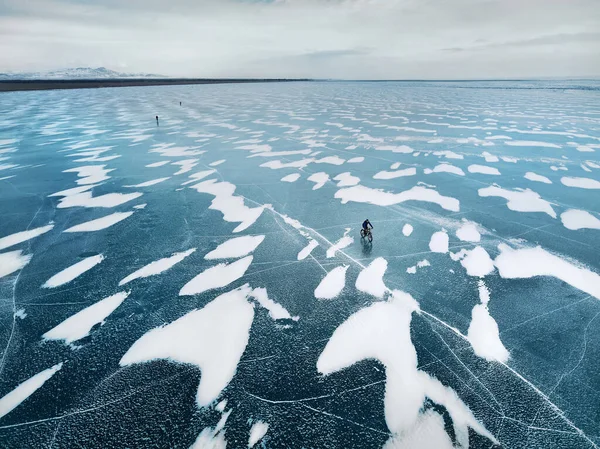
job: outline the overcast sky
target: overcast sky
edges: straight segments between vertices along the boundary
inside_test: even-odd
[[[32,71],[84,66],[101,66],[125,72],[148,72],[171,76],[216,77],[292,77],[366,79],[429,79],[600,76],[600,0],[202,0],[0,0],[0,71]]]

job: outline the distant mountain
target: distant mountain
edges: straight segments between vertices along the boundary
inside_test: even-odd
[[[86,67],[79,67],[43,72],[28,72],[0,73],[0,80],[46,80],[44,79],[57,80],[85,79],[89,80],[106,79],[120,79],[143,78],[166,78],[161,75],[142,73],[126,73],[114,71],[103,67],[94,68]]]

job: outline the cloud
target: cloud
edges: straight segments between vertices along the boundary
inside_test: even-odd
[[[600,75],[597,0],[531,0],[525,1],[505,0],[260,0],[101,0],[84,2],[73,0],[4,0],[0,5],[0,71],[41,70],[78,66],[104,66],[119,70],[159,73],[171,76],[223,77],[287,77],[397,79],[402,78],[463,78]]]
[[[580,33],[564,33],[540,36],[532,38],[502,42],[488,43],[476,42],[475,45],[468,47],[454,47],[442,49],[445,51],[458,52],[472,50],[488,50],[496,48],[517,48],[543,46],[560,46],[568,44],[585,44],[589,43],[594,44],[600,51],[600,32],[582,32]]]

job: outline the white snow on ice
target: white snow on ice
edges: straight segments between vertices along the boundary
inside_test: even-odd
[[[348,268],[347,264],[335,268],[327,273],[327,274],[321,281],[315,290],[314,293],[315,298],[322,299],[332,299],[339,295],[343,289],[345,285],[346,272]]]
[[[464,250],[464,256],[461,261],[461,265],[465,268],[469,276],[474,276],[483,277],[491,273],[494,269],[494,264],[488,253],[483,247],[478,246],[471,250]]]
[[[300,177],[301,175],[298,173],[294,173],[284,176],[285,177],[281,178],[281,181],[291,183],[297,181]]]
[[[449,239],[448,234],[444,231],[438,231],[432,235],[429,243],[429,247],[432,252],[439,253],[448,253]]]
[[[341,199],[342,205],[350,201],[356,202],[373,204],[381,206],[389,206],[407,201],[422,201],[434,203],[439,205],[444,209],[457,212],[459,211],[459,201],[454,198],[441,195],[436,190],[430,189],[420,186],[416,186],[406,191],[398,193],[387,192],[380,189],[375,189],[360,185],[339,189],[335,194],[335,198]]]
[[[258,302],[260,306],[267,310],[268,310],[270,318],[274,320],[286,319],[290,319],[294,321],[298,321],[300,317],[296,316],[291,316],[289,312],[280,304],[276,302],[269,298],[267,292],[266,288],[256,288],[252,290],[251,295]]]
[[[381,171],[377,173],[373,176],[374,179],[378,179],[385,180],[408,176],[414,176],[416,173],[416,167],[409,167],[411,168],[389,172],[391,171]]]
[[[402,231],[403,235],[407,237],[411,235],[413,231],[413,226],[407,223],[403,226]]]
[[[600,300],[600,275],[584,267],[580,266],[547,251],[539,246],[532,248],[513,249],[505,244],[500,244],[498,247],[501,252],[494,261],[501,277],[510,279],[519,278],[529,278],[539,276],[549,276],[554,277]]]
[[[418,370],[417,354],[411,340],[410,325],[413,312],[419,312],[419,305],[409,294],[394,290],[389,301],[376,303],[355,313],[336,329],[317,361],[317,370],[325,376],[344,369],[364,359],[377,359],[385,366],[386,382],[384,401],[384,409],[386,424],[392,434],[388,447],[397,439],[399,443],[410,434],[419,421],[426,398],[445,407],[452,420],[458,447],[468,447],[469,439],[469,427],[498,445],[496,440],[474,416],[470,410],[458,397],[456,392],[423,371]]]
[[[316,241],[311,239],[307,245],[298,253],[297,258],[299,260],[303,260],[311,254],[312,250],[318,246],[320,244]]]
[[[489,292],[483,280],[479,280],[478,286],[481,303],[474,306],[471,316],[471,322],[468,329],[467,338],[471,345],[476,355],[490,361],[497,361],[505,364],[509,358],[509,352],[504,346],[500,339],[499,330],[497,323],[491,316],[488,309],[488,305],[490,297]]]
[[[213,179],[204,181],[190,187],[201,193],[207,193],[215,196],[209,209],[217,210],[223,213],[223,219],[228,222],[237,222],[241,223],[232,231],[235,233],[245,230],[255,222],[263,212],[265,206],[250,208],[245,205],[243,197],[233,195],[236,189],[235,185],[228,182],[219,182]]]
[[[24,231],[19,232],[0,238],[0,250],[10,247],[29,240],[39,236],[51,230],[55,226],[52,224]]]
[[[537,141],[528,141],[514,140],[509,141],[505,141],[504,144],[509,146],[530,147],[536,147],[557,148],[561,148],[561,146],[553,143]]]
[[[252,289],[246,285],[242,287],[220,295],[201,309],[193,310],[170,324],[152,329],[135,342],[122,358],[120,362],[121,366],[147,362],[152,360],[163,359],[198,366],[202,372],[196,398],[198,406],[203,407],[208,405],[217,398],[236,373],[238,363],[248,343],[250,329],[254,318],[254,306],[247,301]]]
[[[248,256],[229,264],[222,263],[207,269],[196,276],[182,287],[179,293],[180,296],[187,295],[195,295],[211,289],[224,287],[244,276],[253,259],[253,256]]]
[[[61,369],[63,364],[59,363],[50,368],[43,371],[37,374],[18,385],[17,387],[0,399],[0,418],[1,418],[9,413],[23,402],[36,391],[43,386],[45,382],[49,380],[53,375]]]
[[[475,173],[491,175],[501,175],[501,174],[497,168],[493,167],[486,166],[474,164],[470,165],[469,164],[468,171],[471,173]]]
[[[600,219],[599,219],[585,210],[570,209],[562,213],[560,217],[563,224],[566,228],[571,230],[588,229],[600,229]]]
[[[123,187],[132,188],[147,187],[152,186],[170,179],[170,177],[162,177],[164,178],[159,178],[144,182],[134,185],[126,185]]]
[[[160,274],[168,270],[178,263],[182,261],[191,254],[196,251],[196,248],[192,248],[186,251],[174,253],[169,257],[163,258],[152,262],[137,270],[120,281],[118,286],[121,286],[136,279]]]
[[[263,241],[265,237],[264,235],[258,235],[254,236],[243,236],[230,239],[222,243],[213,250],[205,255],[204,258],[208,260],[215,259],[238,258],[252,253]]]
[[[21,269],[27,265],[31,259],[32,255],[23,255],[21,250],[17,250],[4,253],[0,253],[0,278],[4,277],[17,271]]]
[[[248,448],[252,448],[264,437],[268,430],[269,424],[265,423],[261,421],[257,421],[257,422],[253,424],[250,430],[250,434],[248,442]]]
[[[360,181],[360,178],[354,176],[349,172],[345,172],[338,175],[333,178],[336,182],[338,180],[337,187],[344,187],[357,185]]]
[[[85,222],[78,225],[73,226],[62,232],[72,233],[77,232],[92,232],[108,228],[121,221],[127,218],[133,214],[133,212],[118,212],[103,217]]]
[[[49,331],[42,335],[45,340],[64,340],[66,344],[70,344],[89,335],[92,328],[98,324],[103,325],[105,320],[128,296],[130,292],[119,292],[119,293],[103,299],[84,309],[68,318]]]
[[[315,184],[311,190],[315,190],[319,189],[325,185],[325,184],[329,179],[329,175],[326,173],[322,172],[318,172],[313,174],[308,177],[308,180],[314,182]]]
[[[480,242],[481,236],[475,223],[464,220],[460,228],[456,231],[456,235],[460,240],[470,242]]]
[[[356,280],[355,286],[359,290],[377,297],[382,298],[388,290],[383,281],[383,277],[387,268],[387,262],[383,257],[379,257],[374,260],[365,268],[360,272]]]
[[[103,261],[105,257],[101,254],[98,255],[90,256],[70,266],[56,274],[46,281],[42,286],[42,288],[54,288],[70,282]]]
[[[556,213],[549,202],[541,198],[539,194],[529,189],[519,190],[507,190],[497,186],[490,186],[488,187],[479,189],[478,192],[479,196],[484,197],[495,196],[504,198],[508,200],[507,205],[508,208],[514,211],[523,212],[542,212],[547,214],[556,219]]]
[[[588,178],[576,177],[562,177],[560,182],[566,186],[587,189],[600,189],[600,181]]]
[[[524,175],[524,179],[525,178],[532,181],[545,183],[548,184],[552,184],[552,181],[546,177],[541,175],[539,175],[533,172],[528,172]]]
[[[348,246],[353,243],[354,239],[348,235],[351,229],[347,227],[345,231],[343,237],[338,240],[337,242],[327,249],[326,256],[328,258],[334,257],[337,251],[347,247]]]

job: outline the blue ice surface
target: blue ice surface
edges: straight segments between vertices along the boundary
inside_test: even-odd
[[[16,139],[0,148],[17,150],[0,154],[11,167],[0,170],[0,188],[0,237],[54,222],[50,232],[2,251],[21,249],[33,258],[22,270],[0,279],[0,397],[31,376],[63,361],[64,367],[24,402],[0,420],[0,447],[190,447],[203,428],[215,426],[221,415],[212,407],[198,408],[194,397],[202,374],[197,367],[162,360],[121,368],[118,361],[140,336],[209,303],[217,295],[244,284],[266,288],[270,296],[300,320],[275,323],[258,306],[247,346],[231,383],[220,393],[233,411],[225,426],[228,447],[246,447],[251,420],[269,422],[264,447],[382,447],[391,436],[384,417],[385,370],[377,360],[366,360],[326,377],[317,373],[316,362],[335,329],[353,314],[381,299],[356,291],[354,284],[362,266],[381,256],[389,262],[384,281],[390,287],[411,293],[425,313],[413,314],[411,335],[421,369],[452,389],[505,448],[584,448],[600,446],[600,301],[555,278],[504,279],[495,272],[484,278],[491,295],[489,309],[511,358],[505,365],[484,360],[450,326],[466,336],[473,307],[479,302],[477,280],[446,254],[428,252],[431,234],[447,227],[452,252],[475,245],[460,241],[449,226],[465,217],[486,230],[480,243],[494,259],[500,244],[536,246],[600,272],[599,229],[570,230],[561,225],[560,214],[568,209],[583,209],[599,217],[599,191],[568,187],[559,180],[564,176],[600,179],[600,83],[588,81],[524,82],[330,82],[114,88],[0,94],[0,141]],[[209,208],[213,197],[180,184],[219,159],[227,159],[210,178],[234,183],[248,206],[270,204],[277,213],[290,216],[331,242],[339,241],[348,227],[355,242],[332,258],[326,258],[324,241],[302,262],[296,257],[308,240],[268,209],[245,232],[231,234],[238,223],[223,221],[223,213]],[[195,247],[197,251],[167,272],[127,284],[131,296],[74,349],[57,341],[42,342],[42,334],[84,308],[123,289],[117,282],[149,262]],[[177,296],[182,285],[215,262],[202,257],[221,243],[237,235],[266,235],[246,275],[226,287],[193,296]],[[348,170],[365,186],[398,193],[424,182],[443,195],[460,199],[460,212],[451,212],[431,203],[415,201],[384,207],[335,199],[336,181],[315,190],[307,177],[325,171],[331,178]],[[144,196],[113,208],[57,208],[60,199],[49,194],[76,187],[77,175],[63,170],[86,165],[107,165],[110,178],[92,189],[93,194],[142,192]],[[289,162],[312,156],[254,157],[236,141],[255,139],[277,151],[305,150],[322,151],[317,157],[366,158],[357,164],[310,164],[304,168],[268,169],[259,165],[273,159]],[[505,198],[479,196],[477,190],[496,183],[505,189],[530,188],[551,203],[558,216],[508,210]],[[72,282],[51,290],[39,288],[49,277],[87,256],[102,253],[107,259]],[[315,300],[314,291],[327,269],[349,264],[344,291],[334,300]],[[116,212],[136,210],[132,216],[108,229],[85,233],[62,233],[69,227]],[[99,156],[121,155],[107,162],[78,162],[69,154],[103,146],[113,147]],[[151,151],[158,143],[207,151],[199,156],[166,157]],[[417,175],[387,180],[372,179],[395,162],[417,169]],[[192,171],[174,177],[180,166],[145,167],[160,160],[176,161],[199,158]],[[561,148],[505,145],[503,140],[484,140],[494,135],[555,144]],[[365,217],[375,225],[373,246],[361,243],[358,230]],[[464,169],[465,177],[444,173],[423,174],[444,161]],[[471,163],[496,167],[502,176],[468,173]],[[470,431],[470,448],[492,447],[490,440]],[[409,145],[413,154],[374,150],[377,145]],[[443,406],[428,404],[443,416],[447,431],[453,439],[452,422]],[[123,187],[163,177],[171,178],[155,186],[131,189]],[[549,178],[553,184],[533,182],[523,178],[528,170]],[[432,264],[410,275],[405,269],[425,258]],[[519,159],[487,163],[482,152]],[[465,158],[447,159],[433,152],[449,150]],[[283,175],[301,173],[297,182],[280,182]],[[410,238],[400,232],[405,222],[415,226]],[[24,320],[13,315],[20,308],[28,314]],[[593,151],[581,152],[576,147],[590,145]],[[143,138],[122,138],[124,132]],[[146,202],[145,210],[131,207]]]

